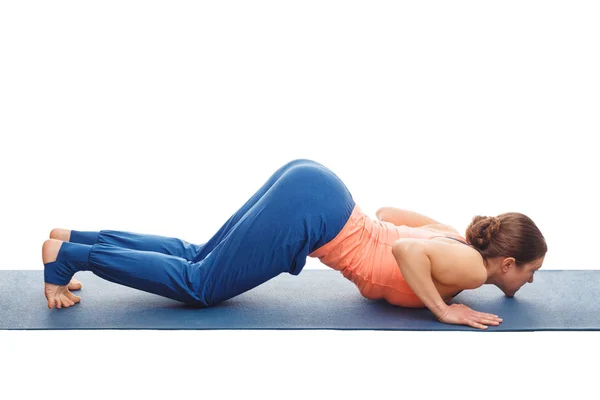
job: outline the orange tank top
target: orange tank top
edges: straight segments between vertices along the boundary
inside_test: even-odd
[[[445,236],[425,228],[415,228],[407,226],[396,226],[389,222],[373,219],[366,215],[357,204],[347,222],[335,238],[308,255],[318,259],[324,264],[340,272],[357,286],[362,296],[369,299],[384,299],[391,304],[406,307],[425,307],[424,303],[417,297],[403,277],[397,262],[392,253],[392,246],[399,238],[431,238],[439,236]],[[460,235],[454,236],[460,240],[466,242]]]

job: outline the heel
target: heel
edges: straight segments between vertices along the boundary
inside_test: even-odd
[[[55,261],[44,264],[44,282],[64,286],[68,284],[75,273],[79,271],[88,270],[88,264],[89,254],[92,246],[77,243],[63,242],[60,248]]]

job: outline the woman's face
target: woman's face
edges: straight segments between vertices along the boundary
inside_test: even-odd
[[[527,283],[534,283],[534,275],[536,271],[540,269],[544,260],[544,256],[527,264],[518,268],[514,262],[507,262],[510,264],[506,273],[504,273],[500,287],[507,297],[513,297],[518,290]]]

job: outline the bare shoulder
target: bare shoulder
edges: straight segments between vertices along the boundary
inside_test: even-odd
[[[428,257],[431,263],[431,271],[432,277],[442,284],[459,287],[462,289],[474,289],[483,285],[487,279],[487,272],[481,254],[471,247],[447,238],[439,237],[430,239],[412,238],[404,238],[400,239],[394,243],[395,254],[398,258],[402,258],[402,252],[418,251],[422,252]]]
[[[432,269],[439,269],[439,277],[442,282],[460,284],[459,280],[461,279],[465,289],[473,289],[482,286],[487,279],[487,271],[485,267],[483,258],[479,252],[471,247],[448,238],[440,237],[429,239],[425,242],[428,247],[427,253],[432,263]]]

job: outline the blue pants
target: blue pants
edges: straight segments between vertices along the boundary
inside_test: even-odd
[[[209,307],[247,291],[284,272],[297,276],[305,265],[308,254],[330,241],[340,232],[352,213],[355,203],[347,187],[331,170],[315,161],[304,159],[296,159],[279,168],[254,195],[236,212],[225,223],[207,243],[195,244],[176,238],[112,230],[90,231],[71,231],[70,241],[62,243],[56,261],[45,264],[44,274],[45,282],[65,286],[77,271],[89,271],[106,280],[194,305]]]

